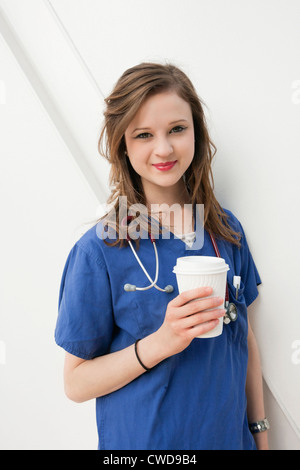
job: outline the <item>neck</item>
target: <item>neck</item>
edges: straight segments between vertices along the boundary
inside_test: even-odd
[[[162,225],[172,232],[177,233],[190,233],[193,229],[194,224],[193,221],[193,212],[192,210],[190,196],[182,179],[176,187],[169,188],[159,187],[154,191],[147,191],[144,185],[144,190],[146,197],[148,210],[149,209],[153,217],[160,221]],[[185,204],[189,204],[189,206],[184,207]]]
[[[160,205],[164,204],[170,207],[174,204],[178,204],[183,207],[185,204],[190,204],[190,197],[185,184],[182,179],[178,184],[172,187],[156,187],[155,190],[148,188],[144,186],[144,191],[146,198],[148,208],[151,209],[151,205]]]

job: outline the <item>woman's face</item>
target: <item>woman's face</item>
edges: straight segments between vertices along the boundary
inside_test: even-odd
[[[173,91],[165,91],[150,97],[144,102],[125,132],[125,139],[128,157],[134,170],[140,175],[147,200],[151,195],[163,188],[170,189],[182,188],[182,177],[193,160],[195,143],[193,120],[191,108],[189,104],[181,98]]]

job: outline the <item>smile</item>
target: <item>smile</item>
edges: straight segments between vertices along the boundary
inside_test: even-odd
[[[153,164],[158,170],[163,171],[167,171],[173,168],[177,161],[177,160],[173,161],[164,163],[154,164]]]

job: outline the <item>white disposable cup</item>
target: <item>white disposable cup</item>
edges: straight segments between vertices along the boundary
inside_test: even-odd
[[[186,257],[177,258],[176,265],[173,270],[176,275],[179,293],[200,287],[212,287],[213,289],[212,295],[205,297],[221,297],[225,298],[226,287],[228,266],[223,258],[206,256],[188,256]],[[221,335],[223,330],[223,319],[220,318],[218,325],[214,328],[206,333],[202,334],[197,338],[211,338]],[[216,308],[223,309],[225,304],[223,304]]]

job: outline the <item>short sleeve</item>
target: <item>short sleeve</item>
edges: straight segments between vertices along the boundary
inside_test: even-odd
[[[246,235],[242,225],[239,220],[235,217],[231,211],[224,209],[229,219],[230,226],[241,235],[240,243],[240,247],[235,247],[233,253],[235,269],[235,273],[241,276],[241,280],[242,282],[244,299],[247,307],[258,297],[258,291],[257,287],[261,284],[261,279],[255,263],[248,245]]]
[[[90,359],[107,353],[111,342],[113,327],[113,319],[110,284],[105,264],[76,244],[72,249],[65,264],[60,287],[58,316],[55,331],[55,342],[68,352],[83,359]]]
[[[241,279],[244,284],[244,296],[247,307],[255,300],[258,295],[258,291],[257,286],[261,284],[261,279],[249,248],[244,230],[240,223],[240,230],[242,235],[241,242]]]

